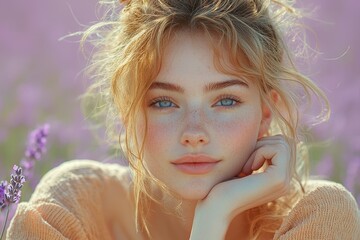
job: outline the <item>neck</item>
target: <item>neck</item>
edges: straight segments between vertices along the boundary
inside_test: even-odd
[[[189,239],[192,227],[192,224],[197,203],[197,200],[190,200],[182,199],[175,195],[171,195],[164,192],[155,184],[151,186],[151,193],[156,201],[150,201],[149,209],[151,209],[148,216],[148,220],[150,231],[156,233],[160,225],[162,234],[164,229],[167,229],[171,235],[168,239]],[[163,235],[160,239],[164,239]]]
[[[197,200],[190,200],[180,199],[182,200],[174,199],[170,199],[169,202],[169,206],[166,207],[172,207],[167,209],[177,209],[176,212],[179,222],[185,231],[190,234],[192,226],[195,210],[197,204]]]
[[[157,187],[152,187],[152,196],[159,202],[151,201],[149,208],[150,210],[148,217],[149,230],[154,239],[189,239],[192,227],[195,210],[198,200],[188,200],[166,194],[162,190]],[[235,239],[241,236],[247,236],[249,227],[246,218],[246,214],[240,214],[234,218],[228,228],[226,239]]]

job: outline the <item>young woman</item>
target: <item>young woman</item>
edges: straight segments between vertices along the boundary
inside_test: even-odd
[[[306,175],[306,150],[301,140],[299,109],[314,93],[323,104],[322,118],[327,118],[329,113],[326,97],[312,81],[297,71],[284,39],[285,34],[294,27],[294,21],[299,15],[295,8],[285,1],[251,0],[155,0],[133,0],[124,2],[117,19],[114,8],[111,20],[97,24],[85,32],[84,39],[90,39],[91,33],[98,37],[92,68],[96,81],[88,93],[96,93],[106,113],[109,133],[117,133],[117,123],[121,122],[120,143],[129,166],[84,160],[70,161],[50,171],[41,181],[29,202],[20,203],[8,231],[8,239],[228,239],[357,239],[360,235],[360,220],[358,207],[353,197],[342,185],[333,182],[309,180]]]

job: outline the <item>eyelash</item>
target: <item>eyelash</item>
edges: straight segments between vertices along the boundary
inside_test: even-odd
[[[155,104],[157,104],[161,102],[168,101],[166,102],[171,102],[171,104],[176,106],[177,107],[175,103],[174,104],[172,100],[171,99],[171,98],[163,96],[161,97],[159,97],[152,100],[151,101],[149,105],[150,107],[159,108],[157,109],[162,109],[171,108],[169,107],[165,107],[155,106]],[[173,107],[172,105],[171,107]]]
[[[221,107],[230,108],[234,107],[242,103],[242,101],[238,98],[234,96],[230,95],[221,95],[217,98],[216,103],[217,103],[222,100],[226,99],[231,100],[235,102],[233,105],[226,106],[218,105],[217,106]],[[156,104],[163,101],[167,101],[172,103],[173,104],[174,104],[171,99],[171,98],[164,96],[160,97],[159,97],[152,100],[151,101],[149,105],[151,107],[156,108],[161,110],[164,109],[171,108],[169,107],[163,107],[153,106]]]
[[[241,103],[242,103],[241,99],[232,95],[223,95],[219,96],[216,100],[215,104],[212,106],[217,106],[221,107],[228,108],[234,107],[240,104]],[[227,105],[223,106],[224,105],[215,105],[218,103],[223,100],[226,100],[224,99],[234,101],[235,103],[231,105]]]

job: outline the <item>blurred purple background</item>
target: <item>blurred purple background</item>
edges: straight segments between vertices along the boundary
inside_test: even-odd
[[[49,151],[38,172],[40,176],[47,170],[63,161],[76,158],[88,158],[102,160],[106,157],[106,149],[98,145],[83,116],[78,96],[83,93],[87,83],[82,71],[86,64],[84,57],[79,49],[78,38],[71,38],[59,41],[62,36],[85,29],[83,25],[87,25],[96,20],[97,0],[55,1],[36,0],[28,1],[4,1],[0,5],[0,179],[7,178],[13,164],[19,162],[23,155],[25,141],[27,133],[38,125],[47,122],[51,124],[51,133],[49,137]],[[308,20],[307,24],[318,33],[317,37],[318,51],[321,52],[311,64],[310,74],[329,96],[332,109],[332,116],[330,121],[313,129],[313,141],[321,142],[311,150],[312,172],[342,183],[349,189],[360,203],[360,107],[360,33],[359,29],[360,19],[360,2],[353,0],[301,0],[301,5],[311,9],[317,7],[312,20]],[[315,44],[312,36],[308,41]]]

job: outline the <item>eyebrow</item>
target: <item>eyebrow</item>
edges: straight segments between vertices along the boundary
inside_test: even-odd
[[[205,86],[205,90],[203,91],[207,92],[221,89],[232,86],[237,86],[249,88],[249,85],[244,81],[236,79],[231,79],[233,80],[228,80],[220,82],[211,83]]]
[[[249,88],[249,85],[244,81],[243,81],[236,79],[230,79],[232,80],[228,80],[219,82],[210,83],[204,87],[204,92],[208,92],[225,88],[232,86],[237,86]],[[150,87],[149,90],[154,89],[160,89],[173,91],[181,93],[185,92],[184,88],[183,88],[178,85],[170,83],[162,82],[153,82]]]

